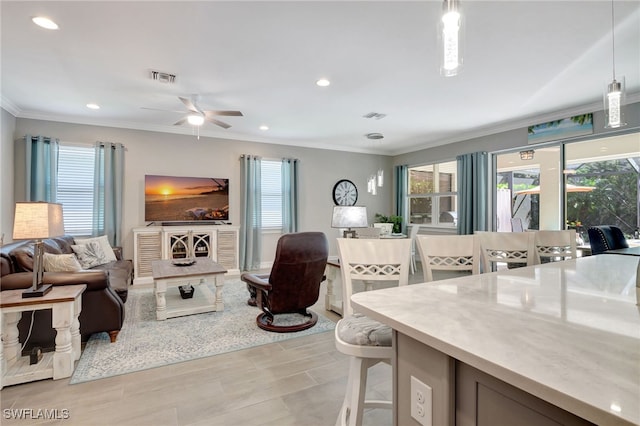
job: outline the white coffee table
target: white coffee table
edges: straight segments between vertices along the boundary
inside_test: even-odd
[[[81,310],[81,296],[86,288],[86,284],[76,285],[54,286],[52,290],[44,296],[31,298],[22,298],[22,290],[9,290],[0,292],[0,328],[2,332],[2,344],[0,348],[0,362],[1,366],[0,387],[49,378],[58,379],[70,377],[74,369],[74,362],[80,358],[81,350],[81,342],[78,317]],[[17,324],[23,311],[52,309],[52,327],[56,329],[55,352],[44,354],[42,359],[36,364],[30,365],[28,356],[21,356]]]
[[[152,262],[152,273],[154,281],[154,291],[156,299],[156,320],[164,320],[170,318],[207,312],[224,311],[224,305],[222,295],[222,289],[224,285],[224,274],[228,271],[213,260],[206,258],[197,258],[193,265],[185,266],[175,266],[172,260],[156,260]],[[177,287],[190,284],[196,289],[192,299],[182,299]],[[215,294],[207,285],[207,281],[213,281],[215,285]]]

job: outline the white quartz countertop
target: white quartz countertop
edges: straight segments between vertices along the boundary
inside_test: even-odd
[[[639,257],[606,254],[492,273],[354,294],[352,300],[355,310],[389,325],[395,330],[596,424],[640,424],[640,309],[636,304],[635,281]]]

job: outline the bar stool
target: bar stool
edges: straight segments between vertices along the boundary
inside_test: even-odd
[[[425,282],[429,282],[434,280],[433,271],[467,271],[473,274],[479,274],[480,270],[480,252],[479,241],[477,235],[418,235],[416,241],[417,247],[420,254]]]
[[[381,362],[391,364],[394,353],[391,328],[354,311],[350,303],[353,292],[353,281],[363,281],[370,285],[375,281],[395,282],[399,285],[407,285],[410,265],[411,239],[337,239],[341,265],[343,300],[343,318],[335,326],[335,344],[338,351],[351,357],[346,394],[335,425],[342,425],[361,426],[365,408],[392,408],[392,401],[365,400],[368,369]]]

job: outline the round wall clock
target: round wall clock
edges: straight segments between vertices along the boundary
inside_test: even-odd
[[[334,204],[342,206],[352,206],[356,204],[358,196],[357,188],[355,184],[349,180],[345,179],[340,180],[334,185],[332,193]]]

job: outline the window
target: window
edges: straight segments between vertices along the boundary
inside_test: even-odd
[[[87,236],[92,234],[93,215],[94,167],[95,150],[93,146],[64,145],[60,143],[58,159],[58,175],[57,202],[63,204],[65,234],[76,236]]]
[[[261,183],[262,229],[282,229],[282,165],[280,160],[263,160],[261,162]]]
[[[409,224],[425,224],[433,226],[450,227],[457,227],[457,162],[448,162],[409,168],[408,184]]]

